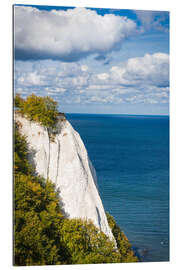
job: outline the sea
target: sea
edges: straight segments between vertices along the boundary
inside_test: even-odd
[[[99,191],[105,210],[111,214],[115,219],[117,223],[128,238],[135,253],[142,262],[156,262],[169,260],[169,116],[129,115],[75,114],[65,114],[72,125],[79,133],[84,143],[97,174]]]

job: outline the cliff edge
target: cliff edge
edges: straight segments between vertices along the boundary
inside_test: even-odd
[[[79,218],[91,221],[113,241],[114,237],[108,223],[102,202],[98,192],[96,172],[89,158],[85,147],[80,136],[73,128],[69,122],[63,116],[59,116],[59,119],[55,128],[51,131],[45,127],[36,122],[28,120],[27,118],[15,112],[15,120],[19,125],[21,134],[26,136],[29,150],[29,155],[28,157],[30,162],[34,167],[37,174],[52,181],[60,192],[60,196],[63,206],[63,211],[68,218]]]

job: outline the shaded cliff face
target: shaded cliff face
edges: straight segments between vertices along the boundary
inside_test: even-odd
[[[111,230],[108,224],[104,209],[98,192],[96,172],[90,161],[85,147],[78,133],[73,128],[70,123],[62,118],[58,121],[57,126],[53,135],[49,135],[48,129],[35,122],[31,121],[17,114],[16,113],[15,119],[19,124],[22,135],[25,135],[28,143],[29,151],[29,159],[35,170],[40,175],[47,179],[48,178],[59,188],[61,200],[63,204],[63,209],[68,218],[79,218],[92,220],[94,224],[110,238],[114,240]]]

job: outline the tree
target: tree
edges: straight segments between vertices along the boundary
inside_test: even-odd
[[[15,123],[14,138],[14,172],[16,173],[20,172],[27,175],[28,174],[32,171],[31,165],[29,164],[27,156],[28,154],[28,149],[25,137],[20,134],[18,127],[18,123]]]
[[[14,104],[16,108],[21,109],[22,109],[24,104],[24,100],[25,99],[21,98],[20,94],[16,94],[14,100]]]
[[[102,232],[98,230],[94,224],[90,221],[84,221],[80,219],[64,219],[62,224],[61,231],[61,241],[64,243],[68,250],[68,253],[71,254],[71,263],[76,264],[84,264],[105,263],[110,263],[121,262],[121,255],[115,249],[114,243]]]
[[[138,260],[138,259],[134,254],[133,249],[132,251],[131,245],[129,241],[125,235],[121,230],[117,224],[116,223],[113,217],[108,213],[106,213],[109,225],[116,240],[117,246],[118,249],[120,254],[121,254],[121,258],[122,262],[137,262]]]
[[[14,253],[15,251],[14,261],[15,265],[43,265],[66,264],[67,262],[64,255],[66,248],[60,240],[60,235],[61,231],[60,228],[63,216],[60,210],[59,201],[54,191],[54,187],[50,182],[44,183],[44,180],[38,177],[20,174],[16,174],[15,179],[15,213],[14,217],[15,221],[14,232]]]
[[[41,97],[33,94],[29,96],[24,100],[18,95],[15,96],[15,106],[19,109],[18,111],[22,114],[26,116],[31,120],[39,122],[43,126],[48,128],[52,128],[56,125],[58,113],[57,102],[55,102],[52,98],[48,97]]]

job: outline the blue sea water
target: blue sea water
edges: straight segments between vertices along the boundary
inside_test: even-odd
[[[144,116],[122,115],[69,114],[66,114],[67,118],[73,126],[80,134],[87,149],[90,158],[97,172],[99,191],[105,210],[109,212],[115,219],[130,241],[134,249],[144,262],[161,261],[169,261],[169,116]]]

